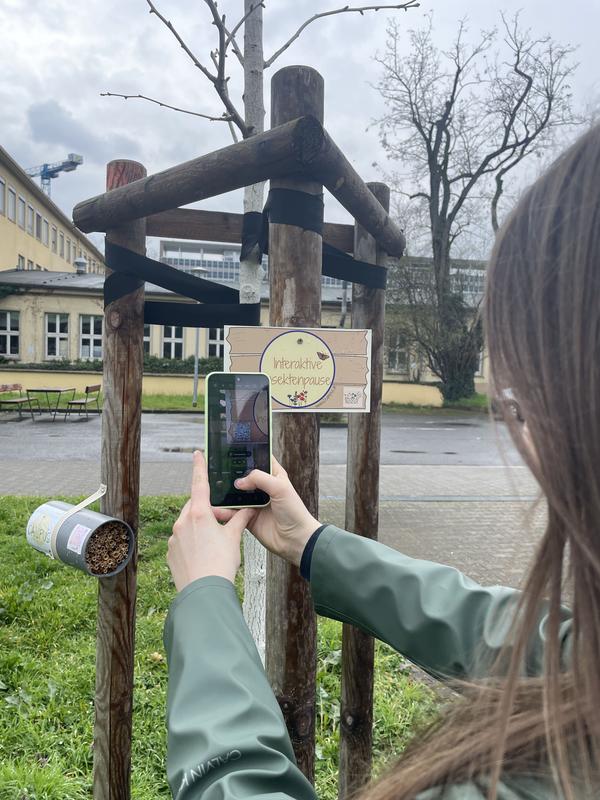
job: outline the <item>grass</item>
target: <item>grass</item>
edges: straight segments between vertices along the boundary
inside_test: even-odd
[[[488,412],[489,400],[486,394],[476,393],[470,397],[450,402],[444,402],[443,407],[409,404],[389,403],[383,405],[383,410],[420,414],[432,414],[450,412],[458,410]]]
[[[198,403],[195,409],[192,405],[192,399],[190,395],[152,395],[142,394],[142,411],[177,411],[200,412],[204,412],[204,395],[198,395]]]
[[[0,565],[0,800],[89,800],[91,795],[96,603],[95,579],[52,561],[28,546],[24,534],[27,518],[43,498],[0,497],[0,544],[3,556]],[[167,670],[161,630],[174,593],[165,560],[168,534],[185,498],[177,497],[147,498],[142,499],[135,666],[132,799],[145,800],[170,797],[165,775],[165,733],[164,722]],[[404,746],[412,731],[435,712],[436,702],[430,690],[410,677],[402,657],[378,642],[376,653],[374,748],[377,771]],[[318,635],[317,794],[321,800],[337,798],[337,763],[341,658],[341,624],[321,618]]]
[[[199,394],[197,406],[193,408],[191,395],[164,395],[142,394],[142,411],[173,411],[200,412],[204,412],[204,396]],[[14,393],[4,393],[0,395],[0,399],[19,398],[19,392]],[[35,396],[40,400],[40,405],[42,410],[47,409],[45,406],[45,396],[39,394]],[[66,409],[66,401],[64,397],[59,406],[58,414]],[[29,409],[25,405],[22,410],[22,414],[29,414]],[[76,394],[75,398],[77,399],[85,397],[84,392]],[[95,412],[95,404],[90,404],[90,412]],[[8,411],[10,407],[4,406],[0,411]],[[15,407],[9,411],[18,413]],[[102,407],[102,398],[100,398],[100,407]],[[51,396],[51,403],[55,402]]]

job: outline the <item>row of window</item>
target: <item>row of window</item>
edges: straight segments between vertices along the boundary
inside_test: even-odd
[[[208,279],[221,280],[232,282],[237,282],[239,279],[239,260],[235,260],[225,259],[221,260],[207,259],[202,258],[198,259],[178,257],[164,257],[164,262],[172,266],[188,271],[193,271],[194,267],[202,268],[204,271],[202,276]],[[340,279],[324,276],[322,278],[322,286],[333,287],[342,287],[342,282]],[[265,267],[265,280],[268,274],[268,263],[266,258],[263,258],[263,267]]]
[[[69,347],[69,314],[53,313],[46,313],[44,319],[44,355],[45,359],[70,358]],[[79,359],[102,359],[103,315],[79,315]],[[0,311],[0,356],[9,357],[20,357],[20,314],[16,311]],[[180,359],[184,357],[183,326],[162,326],[162,357],[172,359]],[[208,347],[207,351],[209,356],[223,356],[223,328],[210,328],[208,334]],[[144,325],[144,353],[150,353],[151,325]]]
[[[0,176],[0,214],[6,216],[8,220],[16,224],[70,264],[74,263],[75,259],[85,257],[88,263],[88,272],[97,273],[101,271],[101,264],[89,256],[75,240],[71,240],[67,235],[54,224],[50,224],[48,220],[19,194],[13,186],[7,185],[5,179]],[[23,256],[19,256],[19,268],[25,269]],[[27,267],[33,270],[33,266]]]

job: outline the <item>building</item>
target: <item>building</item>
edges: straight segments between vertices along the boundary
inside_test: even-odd
[[[0,270],[48,271],[74,273],[76,269],[75,260],[80,259],[79,268],[93,274],[104,274],[103,255],[25,172],[4,149],[0,146]]]
[[[14,270],[0,271],[0,360],[39,364],[65,359],[72,361],[102,359],[103,315],[103,291],[104,275]],[[168,359],[186,359],[195,354],[195,329],[178,326],[144,325],[144,350],[147,354]],[[200,329],[199,357],[219,357],[223,355],[223,328]],[[324,290],[322,324],[326,327],[336,327],[339,321],[340,300],[338,291],[330,287]],[[162,300],[192,302],[154,285],[146,283],[147,301]],[[268,325],[268,284],[263,283],[261,321]]]
[[[188,272],[196,272],[206,278],[220,282],[235,285],[239,284],[239,267],[241,246],[236,244],[223,244],[201,241],[161,240],[159,247],[159,260],[170,265]],[[322,276],[322,286],[329,287],[342,288],[343,283],[339,279]],[[263,256],[263,266],[265,270],[264,281],[268,281],[268,256]]]
[[[46,272],[13,269],[0,272],[0,358],[39,364],[58,359],[82,360],[102,358],[103,294],[103,275],[60,271]],[[159,244],[159,259],[165,263],[227,285],[238,286],[240,245],[163,240]],[[391,318],[386,326],[385,357],[385,375],[390,380],[432,382],[435,378],[415,353],[414,348],[394,327]],[[144,349],[147,354],[168,359],[187,359],[195,354],[195,329],[178,326],[145,325]],[[454,264],[453,280],[459,281],[467,297],[474,304],[481,298],[486,267],[483,262],[463,261]],[[344,289],[341,281],[323,276],[322,282],[322,327],[339,327]],[[223,328],[199,329],[199,357],[222,357],[224,345]],[[261,286],[261,323],[268,324],[269,283],[267,278],[268,260],[264,257],[265,276]],[[190,301],[152,284],[145,284],[148,300],[163,299]],[[416,270],[431,270],[431,260],[423,258],[413,258],[410,266]],[[484,355],[476,382],[480,390],[486,387]],[[351,288],[347,292],[346,326],[350,326]]]

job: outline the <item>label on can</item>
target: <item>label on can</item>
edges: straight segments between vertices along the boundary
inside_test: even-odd
[[[31,516],[27,524],[26,535],[27,540],[32,547],[48,555],[51,555],[51,542],[52,532],[57,522],[63,517],[65,513],[64,509],[57,508],[49,503],[46,503],[37,508]]]
[[[78,524],[76,524],[69,536],[67,543],[67,548],[72,551],[81,554],[83,544],[87,536],[90,532],[91,528]]]

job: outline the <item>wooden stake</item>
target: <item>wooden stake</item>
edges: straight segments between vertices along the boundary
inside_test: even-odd
[[[266,666],[268,675],[285,717],[299,767],[310,781],[314,781],[316,661],[316,621],[308,585],[300,575],[298,569],[271,555],[267,564],[267,635]],[[322,236],[292,225],[271,224],[269,254],[270,292],[270,324],[277,326],[321,327],[321,274]],[[312,514],[318,515],[319,432],[317,415],[286,413],[276,415],[274,425],[275,453],[286,469],[293,484]],[[324,98],[323,78],[315,70],[301,65],[281,69],[272,78],[272,126],[277,126],[302,115],[312,114],[322,122]],[[299,178],[271,181],[272,187],[293,189],[311,195],[321,195],[322,184]]]
[[[371,394],[371,410],[369,414],[349,414],[348,433],[346,504],[346,529],[368,538],[376,539],[378,534],[379,508],[379,474],[384,337],[385,291],[354,284],[352,296],[352,327],[372,329]],[[372,760],[373,688],[374,666],[374,643],[372,637],[348,624],[344,624],[342,648],[342,684],[339,794],[340,800],[345,800],[370,779]],[[355,224],[355,258],[380,265],[385,265],[385,254],[361,225]],[[390,191],[383,183],[369,183],[368,187],[387,212],[389,208]]]
[[[103,352],[104,361],[101,466],[102,481],[109,489],[102,502],[102,513],[126,520],[137,536],[139,514],[141,399],[143,364],[143,331],[144,285],[141,281],[137,290],[111,303],[105,310]],[[130,795],[132,712],[137,556],[137,546],[128,567],[117,576],[99,580],[96,673],[93,800],[128,800]],[[145,220],[141,219],[107,231],[107,240],[145,255]],[[107,164],[107,191],[145,177],[146,169],[137,162],[118,160]]]

